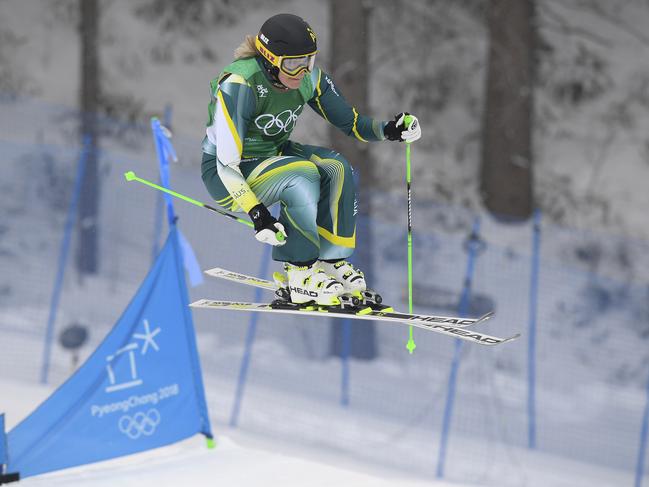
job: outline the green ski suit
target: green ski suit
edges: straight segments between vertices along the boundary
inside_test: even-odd
[[[261,202],[268,207],[277,202],[281,205],[279,220],[285,227],[288,237],[286,244],[273,248],[273,259],[279,261],[302,262],[318,259],[344,259],[351,255],[355,246],[355,218],[357,209],[352,168],[343,156],[330,149],[294,142],[288,139],[306,103],[321,116],[347,134],[365,142],[384,140],[383,128],[385,123],[361,115],[345,101],[329,76],[317,67],[303,78],[299,89],[280,91],[272,85],[257,58],[234,60],[211,84],[211,97],[206,135],[203,141],[202,178],[212,198],[221,206],[232,211],[248,211]]]

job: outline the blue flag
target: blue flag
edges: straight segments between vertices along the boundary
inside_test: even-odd
[[[178,229],[178,237],[182,251],[184,266],[189,278],[190,284],[194,287],[202,283],[204,279],[200,266],[193,250],[189,242]]]
[[[177,161],[177,157],[174,149],[159,120],[154,117],[151,121],[152,128],[156,150],[158,156],[161,185],[166,188],[170,189],[169,166],[169,160]],[[171,226],[175,219],[175,213],[173,203],[173,199],[171,195],[165,193],[163,196],[165,199],[167,207],[168,219]]]
[[[173,443],[198,433],[211,437],[211,433],[193,327],[183,269],[183,259],[178,238],[178,232],[174,224],[161,252],[137,293],[109,334],[79,370],[31,414],[8,434],[8,468],[24,477],[130,454]]]
[[[169,161],[178,161],[177,156],[170,139],[170,132],[164,128],[158,119],[154,117],[151,121],[151,126],[159,162],[159,168],[161,185],[167,189],[171,189],[170,182],[169,165]],[[203,283],[203,276],[195,254],[188,240],[179,231],[179,236],[181,247],[184,257],[184,264],[189,276],[191,285],[194,287]],[[164,192],[163,196],[166,203],[168,220],[169,226],[173,225],[176,219],[172,196]]]

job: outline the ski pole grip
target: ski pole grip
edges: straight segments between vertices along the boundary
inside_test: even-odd
[[[280,231],[277,231],[275,235],[278,241],[284,241],[285,239],[285,238],[284,234]]]
[[[408,130],[413,121],[413,117],[410,115],[406,115],[404,118],[404,125]]]

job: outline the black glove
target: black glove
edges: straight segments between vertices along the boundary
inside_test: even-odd
[[[258,232],[265,228],[269,228],[277,221],[270,213],[264,204],[260,203],[252,208],[248,213],[254,225],[255,232]]]
[[[256,234],[255,236],[258,241],[270,244],[270,245],[279,246],[284,245],[286,242],[287,235],[282,224],[277,221],[270,213],[262,202],[251,209],[248,213],[253,223]]]

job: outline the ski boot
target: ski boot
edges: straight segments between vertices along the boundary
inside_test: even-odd
[[[299,267],[285,262],[284,267],[287,278],[287,287],[289,294],[290,301],[295,304],[313,303],[317,305],[328,306],[334,306],[340,304],[339,296],[345,292],[342,284],[331,277],[314,265]]]
[[[273,278],[277,286],[276,295],[278,299],[272,302],[273,307],[288,309],[297,308],[305,310],[318,310],[325,311],[329,308],[335,308],[339,310],[348,310],[354,313],[360,312],[360,299],[356,296],[352,296],[345,293],[343,285],[320,269],[316,265],[299,267],[285,262],[286,275],[275,271]]]
[[[393,308],[382,304],[382,297],[377,293],[367,287],[363,272],[356,268],[346,260],[341,260],[335,263],[331,263],[324,261],[318,261],[317,265],[329,275],[338,281],[343,285],[345,293],[357,298],[360,300],[360,306],[370,307],[373,311],[384,311],[388,312],[393,311]]]

